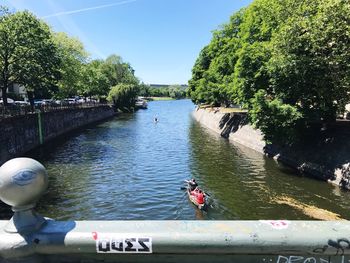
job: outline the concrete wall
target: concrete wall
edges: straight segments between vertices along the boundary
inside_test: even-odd
[[[199,122],[208,128],[220,134],[222,130],[222,126],[220,129],[220,122],[224,116],[225,114],[219,112],[219,111],[200,109],[202,108],[196,108],[195,113],[194,111],[193,117]]]
[[[249,125],[245,124],[243,119],[243,115],[237,114],[233,114],[223,113],[210,109],[203,109],[197,108],[193,115],[195,119],[208,128],[218,133],[227,138],[231,141],[243,145],[261,153],[265,153],[265,148],[266,144],[263,138],[261,131],[255,129]],[[237,115],[237,120],[230,123],[230,118],[231,120]],[[228,131],[228,134],[224,133]]]
[[[321,180],[323,180],[350,190],[350,142],[348,139],[350,135],[350,127],[345,123],[340,123],[331,134],[326,136],[323,141],[306,142],[301,145],[296,145],[292,147],[283,147],[279,145],[266,145],[260,130],[255,129],[245,121],[244,114],[230,113],[223,113],[209,109],[196,109],[193,115],[195,119],[205,126],[227,138],[234,143],[237,143],[274,158],[274,159],[295,169],[308,176]]]
[[[0,165],[10,159],[18,156],[40,145],[39,118],[39,113],[25,115],[1,120],[0,123]],[[102,107],[63,110],[52,112],[46,112],[40,113],[42,132],[42,141],[45,142],[63,134],[91,123],[105,119],[114,115],[114,110],[108,106],[100,106]]]

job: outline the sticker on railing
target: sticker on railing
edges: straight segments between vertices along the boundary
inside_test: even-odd
[[[289,227],[290,223],[289,221],[285,220],[260,220],[259,222],[270,225],[273,228],[279,230],[283,229],[287,229]]]
[[[152,253],[152,238],[148,237],[133,237],[101,236],[99,234],[96,240],[96,247],[97,253]]]

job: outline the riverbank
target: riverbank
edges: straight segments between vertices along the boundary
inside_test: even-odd
[[[0,165],[12,158],[20,156],[29,151],[53,139],[66,133],[82,127],[89,124],[106,119],[115,115],[114,110],[108,106],[100,106],[96,107],[72,109],[67,109],[49,112],[41,112],[8,118],[0,120],[0,146]]]
[[[147,97],[144,99],[151,101],[157,101],[170,100],[174,100],[174,98],[168,97]]]
[[[194,118],[205,126],[218,133],[223,137],[228,138],[231,142],[240,144],[273,158],[277,161],[295,169],[304,175],[314,178],[332,183],[346,189],[350,190],[350,156],[348,150],[350,146],[349,139],[350,131],[348,123],[338,123],[321,140],[307,141],[301,145],[297,145],[292,147],[284,147],[277,145],[267,145],[260,130],[255,129],[246,122],[246,112],[234,112],[228,113],[217,108],[197,108],[194,113]]]

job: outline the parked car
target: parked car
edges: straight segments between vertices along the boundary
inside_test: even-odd
[[[76,100],[73,98],[67,98],[69,99],[64,99],[64,102],[67,104],[71,105],[76,103]]]
[[[75,98],[69,98],[68,100],[69,104],[76,104],[77,102]]]
[[[42,101],[42,105],[52,105],[53,104],[53,100],[51,99],[43,99]]]
[[[13,99],[9,98],[7,98],[7,103],[9,104],[13,104],[15,101]],[[0,99],[0,104],[3,104],[3,99]]]
[[[42,103],[42,100],[41,99],[38,99],[34,100],[34,106],[37,107],[41,107]]]
[[[22,107],[27,106],[28,106],[31,104],[27,101],[14,101],[14,104],[18,106],[24,106]]]
[[[96,99],[92,98],[86,98],[86,102],[91,102],[95,103],[98,101]]]

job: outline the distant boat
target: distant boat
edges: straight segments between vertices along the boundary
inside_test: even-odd
[[[155,124],[156,123],[160,121],[159,120],[156,116],[154,119]]]
[[[138,98],[135,103],[135,107],[139,109],[147,109],[148,105],[146,101],[144,99]]]

